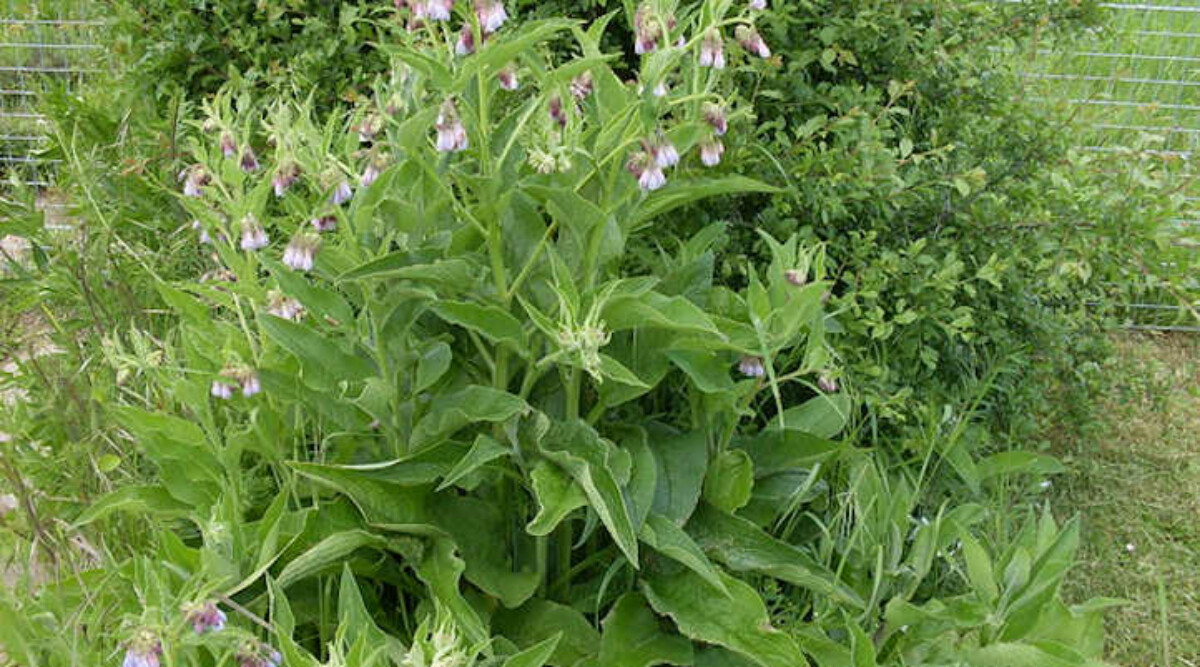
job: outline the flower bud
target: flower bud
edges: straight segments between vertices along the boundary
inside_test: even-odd
[[[767,9],[767,0],[749,0],[749,8],[752,10],[761,11]]]
[[[251,173],[259,170],[260,166],[259,162],[255,153],[251,147],[247,145],[243,150],[240,161],[240,167],[244,173]]]
[[[341,180],[335,188],[330,197],[331,204],[335,206],[340,206],[351,200],[354,193],[349,183],[345,180]]]
[[[278,168],[272,182],[276,197],[282,197],[288,189],[298,181],[301,171],[300,166],[292,161]]]
[[[550,98],[548,104],[548,108],[550,116],[560,127],[566,127],[568,120],[561,96],[555,95]]]
[[[517,67],[513,64],[509,64],[497,73],[497,78],[501,88],[508,91],[514,91],[519,88],[519,84],[517,76]]]
[[[470,25],[464,24],[460,30],[455,49],[456,54],[460,56],[465,56],[475,53],[475,41],[474,34]]]
[[[285,296],[277,292],[271,294],[267,312],[274,316],[292,321],[299,321],[303,319],[307,311],[300,302],[290,297]]]
[[[207,172],[202,165],[196,164],[180,172],[179,177],[184,183],[183,194],[189,197],[201,197],[203,193],[203,188],[211,182],[211,177]]]
[[[647,4],[643,4],[635,14],[634,23],[635,53],[641,55],[655,51],[663,34],[661,22],[658,17],[654,15]]]
[[[186,622],[192,626],[195,633],[200,635],[210,632],[218,632],[225,628],[227,619],[226,614],[218,608],[214,602],[208,602],[185,605],[183,609]]]
[[[381,128],[382,121],[377,114],[370,114],[363,119],[355,128],[359,136],[360,143],[369,143],[373,142]]]
[[[704,120],[713,128],[714,132],[717,136],[724,136],[728,128],[728,123],[725,111],[722,107],[714,103],[706,102],[702,107],[702,115]]]
[[[801,287],[805,285],[807,281],[806,275],[804,272],[794,269],[785,272],[785,277],[788,282],[794,286]]]
[[[321,233],[330,232],[336,230],[338,221],[337,217],[332,215],[327,215],[312,219],[310,223],[316,232]]]
[[[237,153],[237,149],[236,142],[232,134],[227,131],[222,134],[220,141],[220,148],[225,158],[229,159],[234,157]]]
[[[570,84],[570,91],[572,95],[576,100],[581,101],[590,96],[594,91],[594,80],[591,72],[584,72],[573,78]]]
[[[370,187],[377,179],[381,172],[379,168],[373,160],[365,167],[360,179],[360,187],[365,188]]]

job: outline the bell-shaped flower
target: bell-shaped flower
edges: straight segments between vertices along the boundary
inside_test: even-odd
[[[765,376],[765,369],[762,357],[748,356],[742,356],[738,366],[740,372],[747,377],[751,377],[760,378]]]
[[[664,134],[660,132],[652,141],[643,142],[643,145],[647,152],[651,155],[658,166],[665,169],[676,165],[679,161],[680,157],[676,148]]]
[[[766,10],[768,5],[767,0],[749,0],[749,9],[759,11]]]
[[[424,16],[419,18],[426,18],[432,21],[446,21],[450,19],[454,4],[454,0],[425,0],[424,5]]]
[[[460,56],[472,55],[475,51],[475,39],[474,34],[470,25],[464,24],[460,30],[457,42],[455,48],[455,53]]]
[[[724,41],[717,29],[712,29],[707,32],[700,45],[699,65],[705,67],[711,67],[715,69],[723,69],[726,64],[724,49]]]
[[[728,122],[725,109],[716,103],[706,102],[702,107],[701,113],[703,118],[713,129],[714,133],[718,136],[722,136],[726,134],[728,127]]]
[[[283,295],[277,292],[273,292],[270,296],[267,312],[274,316],[292,321],[299,321],[303,319],[306,313],[304,306],[297,300]]]
[[[336,230],[338,222],[337,217],[332,215],[326,215],[311,219],[310,224],[317,233],[324,233]]]
[[[191,625],[195,633],[199,635],[211,632],[218,632],[225,628],[227,619],[226,614],[218,608],[214,602],[207,601],[202,603],[197,603],[184,606],[183,610],[186,622]]]
[[[519,87],[519,83],[517,73],[517,67],[513,64],[509,64],[500,70],[497,74],[497,79],[501,88],[508,91],[516,91]]]
[[[260,164],[254,151],[248,144],[243,150],[240,161],[240,167],[244,172],[248,173],[257,172],[260,168]]]
[[[555,95],[550,98],[548,105],[548,111],[551,119],[561,127],[566,127],[568,120],[565,109],[561,96]]]
[[[220,148],[225,158],[230,159],[234,157],[237,153],[237,146],[233,135],[227,131],[222,133],[220,140]]]
[[[663,35],[662,24],[658,16],[653,13],[648,4],[644,4],[636,11],[634,19],[634,34],[635,42],[634,49],[636,54],[641,55],[655,51]]]
[[[437,150],[441,152],[456,152],[464,150],[468,147],[468,139],[466,130],[458,114],[456,106],[452,99],[447,99],[443,104],[436,119],[437,141]]]
[[[771,57],[771,50],[756,29],[751,26],[740,26],[735,30],[735,35],[738,41],[746,51],[765,59]]]
[[[162,653],[162,646],[160,641],[150,630],[142,630],[128,645],[121,667],[160,667],[160,661]]]
[[[305,232],[300,232],[295,235],[285,249],[282,259],[283,263],[294,270],[302,272],[308,272],[314,267],[316,255],[320,245],[320,240],[318,236]]]
[[[647,191],[654,191],[666,185],[666,178],[662,168],[653,156],[646,152],[638,152],[632,156],[627,163],[627,169],[637,180],[642,190]]]
[[[713,167],[720,164],[725,148],[720,139],[713,137],[708,139],[702,140],[699,144],[701,160],[704,165],[708,167]]]
[[[490,34],[495,32],[509,19],[503,3],[499,0],[476,0],[475,5],[475,10],[481,29],[484,34]]]
[[[570,84],[570,92],[575,99],[581,101],[590,96],[594,91],[594,78],[590,72],[584,72],[573,78]]]
[[[299,179],[301,171],[299,165],[294,162],[288,162],[278,168],[272,180],[273,189],[276,197],[282,197]]]
[[[201,197],[203,194],[203,188],[211,182],[211,177],[202,165],[196,164],[180,172],[179,179],[184,182],[183,191],[184,195],[190,197]]]
[[[269,243],[269,236],[264,228],[254,215],[249,214],[243,218],[241,223],[242,233],[240,246],[243,250],[250,251],[256,251],[266,247]]]

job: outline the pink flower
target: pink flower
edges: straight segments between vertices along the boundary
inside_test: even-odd
[[[497,74],[497,78],[502,89],[509,91],[514,91],[519,88],[519,84],[517,76],[517,69],[515,65],[511,64],[500,70]]]
[[[182,171],[179,175],[180,180],[184,181],[183,194],[189,197],[201,197],[203,194],[203,188],[211,182],[211,177],[202,165],[196,164]]]
[[[801,287],[805,285],[807,281],[805,273],[799,270],[792,269],[785,272],[785,279],[794,286]]]
[[[323,233],[336,230],[338,221],[336,216],[328,215],[312,219],[310,223],[316,232]]]
[[[648,5],[644,4],[636,11],[634,21],[635,53],[641,55],[655,51],[663,34],[661,22],[658,17],[652,14]]]
[[[233,396],[234,386],[224,379],[218,379],[213,381],[210,390],[210,394],[214,397],[223,400],[229,400]]]
[[[704,165],[708,167],[713,167],[718,165],[721,161],[725,148],[722,142],[718,139],[714,137],[700,142],[700,150],[701,160]]]
[[[735,30],[735,35],[738,41],[745,50],[758,56],[765,59],[771,57],[771,50],[756,29],[751,26],[740,26]]]
[[[248,398],[261,393],[262,389],[260,380],[258,374],[250,369],[241,374],[241,385],[243,397]],[[224,619],[222,614],[222,621]]]
[[[711,67],[715,69],[724,69],[726,62],[724,51],[724,42],[719,32],[713,29],[706,34],[701,43],[699,59],[699,65],[705,67]]]
[[[570,92],[575,99],[581,101],[590,96],[594,90],[594,80],[591,72],[584,72],[573,78],[570,84]]]
[[[504,23],[509,18],[502,2],[498,0],[476,0],[475,5],[475,11],[483,33],[488,34],[496,32]]]
[[[194,632],[199,635],[209,632],[219,632],[224,628],[227,620],[226,614],[218,608],[215,603],[209,601],[202,603],[185,605],[183,609],[185,616],[186,622],[192,625]]]
[[[717,136],[722,136],[726,134],[728,128],[725,110],[721,106],[707,101],[702,108],[702,115],[704,120],[713,128],[714,132]]]
[[[242,234],[240,246],[244,251],[256,251],[265,247],[269,244],[269,236],[259,221],[252,215],[247,215],[242,221],[241,225],[242,229]]]
[[[331,205],[339,206],[349,201],[353,196],[353,191],[347,180],[341,180],[335,188],[330,198]]]
[[[765,376],[765,368],[761,357],[753,356],[743,356],[739,362],[738,369],[744,376],[751,377],[760,378]]]
[[[301,170],[298,164],[293,162],[285,164],[278,169],[273,178],[272,183],[276,197],[282,197],[288,189],[298,181]]]
[[[473,54],[475,51],[475,44],[474,33],[469,25],[464,24],[460,30],[458,40],[456,44],[455,51],[457,55],[462,56]]]
[[[148,630],[142,630],[139,634],[128,646],[123,662],[121,667],[159,667],[162,650],[161,641]]]
[[[839,386],[836,380],[832,376],[827,373],[822,373],[819,377],[817,385],[824,393],[835,393],[839,391]]]
[[[246,146],[241,155],[240,166],[243,171],[247,173],[251,173],[259,170],[260,166],[259,162],[253,150],[250,146]]]
[[[644,142],[644,147],[660,168],[668,168],[676,165],[679,161],[680,157],[678,151],[666,136],[660,132],[653,142]]]
[[[548,103],[548,108],[550,116],[560,127],[565,127],[568,121],[563,102],[560,96],[556,95],[551,97]]]
[[[454,3],[454,0],[426,0],[422,3],[424,6],[424,15],[417,18],[427,18],[431,21],[446,21],[450,19]],[[418,14],[417,8],[414,5],[414,14]]]
[[[453,100],[447,99],[443,104],[436,121],[437,139],[437,150],[441,152],[456,152],[464,150],[468,147],[468,139],[466,131],[459,117]]]
[[[294,270],[302,272],[308,272],[314,267],[316,254],[320,244],[319,236],[301,232],[294,236],[285,249],[282,259],[283,263]]]
[[[220,139],[220,147],[225,159],[233,158],[237,152],[236,141],[230,132],[224,132]]]
[[[360,183],[361,187],[366,188],[373,184],[377,179],[381,172],[378,166],[373,161],[368,164],[360,178]]]
[[[654,191],[666,185],[666,178],[662,169],[650,154],[643,152],[638,152],[631,157],[627,164],[627,169],[638,181],[640,187],[645,191]]]
[[[767,9],[767,0],[749,0],[749,8],[752,10],[761,11]]]

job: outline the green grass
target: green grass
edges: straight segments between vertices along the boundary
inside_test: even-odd
[[[1080,600],[1096,595],[1129,599],[1129,604],[1108,614],[1110,659],[1130,667],[1181,667],[1200,664],[1200,337],[1129,336],[1117,340],[1117,354],[1106,370],[1114,380],[1097,408],[1097,429],[1078,441],[1059,443],[1060,453],[1073,473],[1056,482],[1057,508],[1083,514],[1084,542],[1075,576],[1069,578],[1069,595]]]

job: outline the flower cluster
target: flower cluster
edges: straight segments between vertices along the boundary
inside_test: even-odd
[[[253,369],[242,367],[226,367],[212,383],[210,393],[215,398],[226,400],[231,399],[236,389],[240,388],[244,397],[249,398],[261,392],[262,388],[258,374]]]
[[[271,647],[260,642],[248,642],[241,647],[237,653],[236,660],[238,667],[279,667],[282,662],[282,657],[278,651]]]
[[[139,631],[127,645],[122,667],[159,667],[163,650],[161,642],[157,635],[148,629],[144,629]]]
[[[226,614],[218,608],[214,602],[210,601],[185,605],[182,610],[186,621],[193,629],[196,634],[200,635],[210,632],[218,632],[224,629],[227,619]]]

